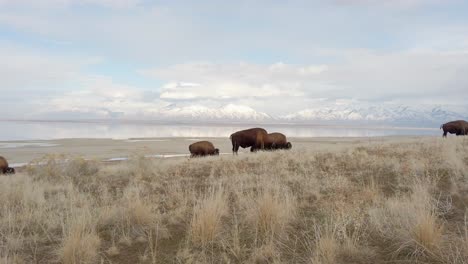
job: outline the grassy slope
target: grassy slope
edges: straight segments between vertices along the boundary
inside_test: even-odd
[[[340,151],[326,151],[298,150],[196,159],[151,160],[136,156],[130,161],[112,165],[105,165],[76,158],[65,164],[57,163],[59,157],[49,156],[44,158],[48,165],[28,167],[27,171],[13,176],[0,176],[0,263],[468,263],[468,226],[465,209],[468,202],[468,141],[462,138],[438,139],[430,138],[407,143],[386,143],[357,145]]]

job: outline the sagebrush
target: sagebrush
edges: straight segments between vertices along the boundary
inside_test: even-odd
[[[434,138],[421,138],[409,143],[361,143],[328,151],[305,150],[298,147],[290,151],[262,152],[250,154],[192,159],[149,159],[137,156],[126,162],[107,164],[72,157],[48,156],[38,160],[16,175],[0,176],[0,263],[366,263],[468,263],[468,230],[466,206],[468,202],[468,142],[463,138],[438,139]]]

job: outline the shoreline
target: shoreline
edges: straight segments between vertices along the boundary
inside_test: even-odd
[[[28,140],[0,141],[0,156],[4,156],[12,165],[23,165],[47,155],[57,154],[58,155],[77,156],[89,159],[103,161],[110,161],[123,160],[135,154],[147,156],[153,158],[166,158],[185,157],[189,156],[188,146],[194,141],[205,140],[212,141],[215,146],[225,155],[231,153],[232,146],[229,138],[221,137],[172,137],[156,138],[151,138],[112,139],[94,138],[55,139],[51,140]],[[394,136],[356,137],[288,137],[293,146],[293,150],[314,150],[341,149],[358,144],[367,144],[401,142],[428,141],[439,141],[439,136],[403,136],[398,135]],[[245,149],[240,149],[239,153],[249,153],[249,148]]]
[[[210,127],[223,126],[221,127],[244,126],[269,126],[273,127],[278,126],[308,127],[317,128],[338,128],[361,129],[381,129],[404,130],[439,130],[439,127],[417,126],[413,127],[405,125],[399,125],[381,124],[377,123],[373,124],[369,124],[356,122],[355,124],[350,123],[336,124],[338,123],[319,121],[322,123],[292,122],[234,122],[236,121],[228,122],[215,122],[217,121],[210,122],[204,121],[202,124],[191,121],[182,121],[178,122],[159,120],[98,120],[100,119],[92,120],[44,120],[40,119],[36,120],[6,119],[0,119],[0,122],[35,123],[55,123],[74,124],[72,123],[81,124],[97,124],[120,125],[164,126],[185,126],[202,127],[206,126]]]

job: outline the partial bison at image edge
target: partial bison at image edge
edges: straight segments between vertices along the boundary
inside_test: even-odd
[[[189,146],[189,150],[191,154],[191,157],[200,157],[214,155],[219,155],[219,149],[215,148],[213,144],[211,142],[207,141],[200,141],[194,143]]]
[[[443,137],[447,137],[447,133],[454,134],[456,134],[458,136],[463,135],[461,136],[468,135],[468,122],[464,120],[455,120],[457,121],[452,121],[444,124],[440,126],[440,129],[443,129]]]
[[[9,167],[9,165],[6,159],[2,156],[0,156],[0,174],[13,174],[15,173],[15,169],[11,167]]]

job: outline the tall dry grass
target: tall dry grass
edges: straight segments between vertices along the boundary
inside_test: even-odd
[[[149,159],[136,155],[129,161],[115,164],[102,164],[77,157],[59,156],[48,156],[36,161],[18,174],[0,177],[0,263],[324,263],[468,263],[468,223],[466,206],[468,202],[468,143],[462,138],[422,138],[411,141],[374,143],[365,142],[328,151],[316,151],[297,148],[293,150],[187,160],[183,159],[163,160]]]

